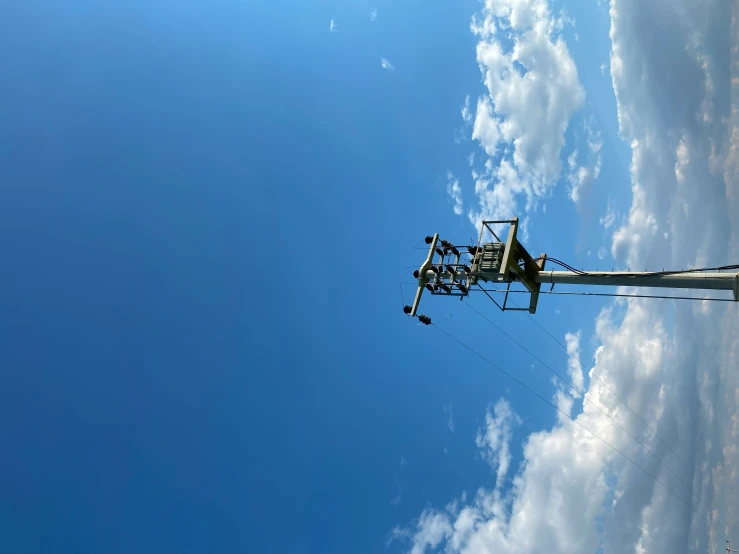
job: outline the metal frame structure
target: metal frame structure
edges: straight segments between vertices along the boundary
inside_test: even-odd
[[[404,312],[412,316],[418,316],[422,323],[430,324],[430,318],[417,314],[423,290],[429,290],[431,294],[463,298],[469,294],[472,287],[477,287],[489,297],[501,311],[526,311],[531,314],[535,314],[542,284],[547,283],[612,286],[647,287],[689,289],[728,290],[733,291],[734,301],[739,301],[739,273],[693,272],[689,271],[671,272],[614,272],[544,271],[547,256],[544,252],[535,260],[517,238],[519,219],[515,218],[508,220],[482,220],[477,246],[456,246],[439,238],[438,234],[426,238],[426,243],[430,245],[428,256],[414,276],[418,278],[418,287],[413,304],[404,308]],[[512,282],[521,282],[530,294],[529,307],[508,307],[508,296],[511,291],[510,287]],[[509,228],[506,240],[500,240],[492,226],[508,224]],[[505,290],[488,290],[478,284],[480,280],[487,283],[506,284]],[[488,292],[505,292],[502,306]],[[497,242],[482,242],[486,229]],[[434,264],[434,254],[438,254],[438,263]],[[472,259],[464,260],[463,255],[469,255]]]

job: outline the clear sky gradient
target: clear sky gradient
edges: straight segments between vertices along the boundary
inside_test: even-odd
[[[509,440],[512,467],[501,490],[513,491],[511,478],[522,466],[527,436],[559,425],[556,412],[432,327],[418,326],[400,311],[415,291],[407,266],[420,265],[426,252],[413,246],[432,233],[465,245],[478,233],[468,212],[480,210],[472,172],[513,157],[512,145],[489,157],[461,113],[467,96],[474,121],[478,97],[488,94],[475,56],[480,36],[471,33],[470,19],[483,8],[477,1],[143,1],[115,2],[28,0],[0,3],[0,248],[3,269],[0,310],[0,553],[176,553],[401,552],[412,548],[419,515],[497,485],[494,464],[476,440],[490,407],[503,397],[521,418]],[[552,17],[563,12],[574,20],[557,31],[568,48],[585,96],[562,132],[561,170],[530,211],[521,195],[511,216],[529,217],[527,247],[532,254],[546,252],[580,267],[626,267],[631,258],[612,259],[611,234],[630,210],[632,148],[619,135],[616,98],[607,67],[611,48],[607,5],[546,1]],[[459,301],[427,297],[420,311],[549,399],[557,392],[550,372]],[[564,344],[566,333],[580,333],[578,355],[589,365],[602,342],[593,324],[607,300],[542,296],[535,319]],[[499,312],[482,296],[468,301],[562,375],[569,372],[567,353],[524,314]],[[601,141],[599,176],[583,202],[572,202],[567,159],[578,148],[577,164],[587,165],[589,128]],[[459,216],[447,191],[448,171],[460,182],[465,207]],[[609,231],[600,220],[610,207],[622,218]]]

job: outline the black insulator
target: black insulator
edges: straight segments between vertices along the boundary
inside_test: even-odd
[[[440,256],[444,256],[445,254],[445,252],[440,248],[436,248],[436,253],[440,255]]]
[[[431,324],[431,320],[430,317],[423,315],[419,315],[418,318],[420,322],[426,325],[430,325]]]
[[[455,270],[455,268],[451,265],[447,265],[446,268],[446,270],[450,273],[454,274]]]
[[[403,312],[406,314],[410,314],[412,310],[412,307],[408,305],[405,305],[403,308]]]
[[[479,247],[475,246],[468,246],[468,251],[472,256],[476,255],[479,250]]]
[[[439,269],[435,266],[434,267],[433,265],[428,268],[433,272],[437,274],[439,273]]]
[[[446,292],[449,293],[451,292],[451,288],[446,284],[445,283],[441,283],[440,285],[439,283],[439,287]]]
[[[432,292],[434,291],[434,287],[429,283],[428,282],[425,286],[425,288]]]
[[[466,295],[467,293],[468,295],[468,290],[466,286],[459,284],[458,286],[461,292]]]
[[[465,273],[469,274],[471,272],[471,268],[469,266],[465,265],[463,265],[462,268],[465,272]]]
[[[425,239],[424,238],[426,244],[431,244],[433,241],[433,237],[431,236],[426,236]]]
[[[461,255],[460,254],[459,250],[456,247],[452,246],[451,245],[450,249],[453,255],[457,256]]]
[[[415,270],[413,273],[414,278],[418,278],[419,276],[419,270]]]
[[[449,241],[443,240],[442,239],[441,243],[445,248],[449,248],[453,246],[452,245]]]

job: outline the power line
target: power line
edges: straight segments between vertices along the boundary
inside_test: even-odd
[[[682,479],[679,475],[637,438],[600,407],[600,406],[588,398],[587,391],[580,389],[561,375],[501,328],[475,308],[469,303],[464,304],[476,313],[495,328],[550,371],[554,375],[569,386],[574,391],[580,394],[584,400],[593,406],[597,409],[612,422],[622,430],[632,439],[663,466],[669,471],[700,501],[702,501],[702,497],[693,491],[692,487]]]
[[[711,522],[707,515],[702,514],[689,503],[655,476],[635,462],[635,461],[589,429],[576,419],[540,394],[480,354],[472,348],[443,329],[432,323],[433,326],[454,341],[512,380],[523,388],[567,417],[573,422],[589,433],[651,478],[669,492],[676,497],[700,517],[705,520],[710,528]]]
[[[697,273],[707,271],[711,271],[732,270],[739,269],[739,264],[731,264],[722,266],[699,268],[695,268],[684,270],[675,270],[655,272],[649,272],[646,271],[640,274],[644,276],[675,275],[693,273]],[[597,272],[578,270],[567,263],[552,257],[544,256],[538,258],[532,259],[530,263],[535,263],[540,260],[546,260],[561,266],[570,271],[577,274],[582,275],[596,276],[605,274]]]
[[[617,394],[615,393],[601,377],[591,370],[589,374],[596,378],[606,389],[628,409],[631,413],[635,415],[646,428],[653,433],[656,438],[675,456],[691,475],[695,474],[693,468],[692,470],[670,446],[665,440],[660,437],[656,430],[651,426]],[[551,333],[537,321],[528,314],[525,315],[532,321],[561,347],[572,358],[577,361],[583,371],[587,371],[581,360],[571,352]],[[701,482],[701,486],[709,495],[710,493]]]

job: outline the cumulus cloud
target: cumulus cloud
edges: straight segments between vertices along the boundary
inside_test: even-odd
[[[561,32],[568,20],[564,12],[557,17],[551,15],[547,0],[487,0],[481,13],[473,18],[470,30],[478,36],[477,59],[488,93],[478,100],[473,129],[473,139],[477,140],[488,156],[495,157],[502,150],[503,159],[514,172],[516,177],[502,180],[490,169],[483,178],[487,186],[479,189],[479,210],[469,214],[473,222],[499,215],[510,217],[517,214],[517,196],[524,196],[527,211],[536,208],[538,198],[546,196],[561,174],[560,154],[565,142],[565,133],[571,117],[583,105],[585,94],[579,81],[577,71]],[[497,199],[502,199],[506,205],[497,204]],[[505,188],[516,183],[516,189]]]
[[[463,211],[462,191],[458,181],[451,172],[447,172],[447,193],[454,202],[454,213],[458,215],[462,215]]]
[[[383,69],[390,71],[394,71],[395,69],[391,62],[387,59],[382,57],[381,61],[381,65]]]
[[[565,417],[524,439],[521,463],[508,462],[506,473],[513,478],[510,488],[481,488],[473,497],[443,508],[427,508],[403,535],[413,554],[441,547],[447,553],[496,554],[533,552],[588,553],[724,552],[727,531],[737,528],[739,475],[739,310],[735,304],[671,303],[633,299],[604,309],[595,320],[595,359],[580,370],[588,401],[574,417],[579,426]],[[622,220],[611,203],[600,224],[614,231],[610,250],[617,262],[634,267],[680,267],[720,264],[739,259],[739,41],[736,4],[721,0],[611,0],[611,79],[616,96],[619,133],[630,149],[631,205]],[[486,11],[505,20],[476,20],[472,27],[483,36],[504,29],[529,29],[543,3],[532,0],[486,0]],[[492,168],[476,178],[476,189],[483,200],[489,195],[498,195],[491,207],[516,201],[508,194],[494,191],[498,179],[505,178],[523,195],[535,195],[533,179],[524,179],[514,154],[508,161],[511,169],[499,176]],[[598,409],[596,405],[652,451],[651,456]],[[502,116],[491,99],[491,116],[499,118],[503,144],[507,141]],[[590,430],[628,457],[629,461],[585,430]],[[489,442],[477,441],[483,458],[490,452]],[[505,58],[485,52],[491,67]],[[552,401],[567,401],[555,387]],[[575,348],[575,335],[568,336],[568,347]]]

